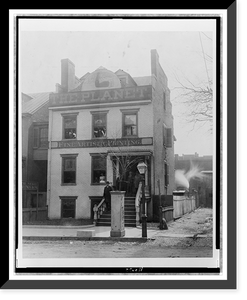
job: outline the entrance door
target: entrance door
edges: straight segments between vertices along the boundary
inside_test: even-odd
[[[61,217],[64,218],[75,218],[75,202],[76,198],[62,198],[61,201],[62,201],[61,206]]]
[[[117,189],[121,188],[122,191],[126,191],[126,196],[130,196],[134,197],[136,194],[139,183],[141,177],[137,168],[138,162],[142,161],[146,162],[148,166],[148,169],[145,176],[146,185],[149,185],[150,179],[150,170],[149,172],[150,166],[149,161],[145,160],[145,156],[139,156],[132,155],[128,156],[125,156],[121,157],[121,161],[122,162],[118,163],[116,161],[117,169],[120,175],[121,179],[121,185],[117,178],[116,174],[117,172],[114,172],[115,180]]]

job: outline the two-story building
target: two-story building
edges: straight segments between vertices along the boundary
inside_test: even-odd
[[[170,92],[167,78],[159,62],[159,57],[156,50],[151,50],[151,76],[133,77],[122,69],[115,72],[101,67],[97,68],[94,72],[86,74],[80,78],[75,76],[75,65],[68,59],[62,59],[61,64],[61,84],[56,84],[56,93],[51,93],[49,99],[49,138],[47,183],[47,193],[48,215],[49,219],[72,218],[92,218],[92,200],[96,197],[102,198],[105,182],[109,180],[115,188],[118,184],[118,179],[121,178],[121,189],[125,190],[127,195],[134,197],[136,192],[135,185],[135,177],[138,173],[137,164],[142,159],[147,165],[147,171],[145,175],[145,184],[150,196],[150,200],[147,205],[148,220],[152,220],[154,213],[154,196],[160,195],[172,195],[174,188],[174,167],[173,126],[172,105],[170,101]]]

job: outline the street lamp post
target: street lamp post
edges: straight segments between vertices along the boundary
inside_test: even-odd
[[[142,181],[142,237],[147,238],[147,219],[145,207],[145,174],[147,167],[147,166],[144,162],[140,162],[137,166],[137,168],[139,172],[142,176],[141,183]]]

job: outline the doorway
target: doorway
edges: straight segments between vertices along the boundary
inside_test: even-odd
[[[114,158],[115,169],[114,176],[114,186],[115,184],[117,190],[125,191],[127,197],[135,197],[141,178],[141,176],[137,168],[137,166],[140,161],[144,161],[148,166],[146,175],[145,176],[145,185],[149,185],[150,183],[150,171],[149,173],[150,167],[149,160],[144,156],[136,156],[132,155],[134,156],[122,156],[117,158]]]

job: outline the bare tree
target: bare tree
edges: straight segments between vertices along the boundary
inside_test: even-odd
[[[209,71],[209,65],[212,64],[212,57],[204,52],[204,49],[201,37],[201,33],[209,39],[212,39],[203,32],[199,33],[199,37],[201,46],[201,50],[200,54],[204,62],[206,77],[208,79],[203,82],[196,83],[186,77],[181,80],[175,73],[175,78],[179,86],[175,87],[175,89],[179,90],[179,96],[175,97],[180,99],[180,103],[184,103],[187,107],[186,116],[186,121],[193,124],[193,130],[197,124],[200,127],[205,125],[209,125],[210,132],[212,132],[213,118],[213,102],[212,77]]]
[[[130,147],[131,143],[130,139],[126,138],[123,145],[123,140],[115,137],[119,135],[115,134],[115,136],[111,139],[112,143],[109,143],[109,148],[108,152],[111,156],[111,157],[113,172],[118,180],[119,180],[119,184],[118,189],[121,190],[123,186],[122,185],[125,180],[126,180],[126,176],[127,174],[135,164],[142,160],[142,158],[138,156],[136,157],[132,157],[134,156],[130,153],[133,152],[132,147]],[[106,157],[104,153],[101,153],[102,157]],[[113,145],[115,146],[110,146]]]

